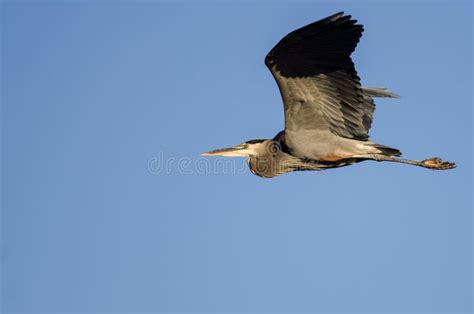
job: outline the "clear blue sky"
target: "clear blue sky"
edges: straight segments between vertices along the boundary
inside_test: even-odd
[[[119,2],[105,1],[43,2],[9,1],[2,3],[2,310],[6,312],[225,312],[471,312],[472,306],[472,68],[472,6],[470,2],[427,1],[381,4],[370,2],[222,2]],[[283,113],[279,92],[262,59],[272,46],[287,32],[341,10],[353,15],[365,26],[365,33],[353,57],[364,86],[386,86],[403,96],[400,100],[379,100],[371,135],[375,141],[401,149],[407,158],[421,159],[436,156],[459,163],[454,171],[439,172],[398,164],[367,162],[350,167],[316,173],[295,173],[268,180],[251,175],[243,158],[219,165],[220,159],[201,159],[198,153],[255,138],[270,138],[283,128]],[[168,162],[168,169],[160,168],[161,161]]]

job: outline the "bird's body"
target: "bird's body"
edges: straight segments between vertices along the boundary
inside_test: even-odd
[[[248,161],[249,167],[252,173],[261,177],[269,178],[283,174],[288,172],[310,170],[316,171],[345,166],[361,161],[356,159],[352,160],[348,159],[332,161],[325,161],[314,158],[309,159],[305,157],[294,156],[285,143],[283,130],[273,140],[264,140],[262,143],[254,144],[254,154],[250,155]]]
[[[209,152],[203,155],[242,156],[249,157],[249,167],[253,173],[262,177],[273,177],[287,172],[305,170],[320,170],[345,166],[366,160],[388,161],[406,163],[433,169],[448,169],[456,167],[454,163],[444,162],[437,158],[420,161],[407,160],[398,158],[401,154],[399,150],[371,142],[368,133],[371,126],[375,108],[374,97],[399,97],[384,88],[374,88],[362,87],[350,55],[355,48],[363,32],[363,27],[350,17],[340,12],[319,21],[308,25],[292,32],[283,38],[266,56],[265,63],[270,70],[279,87],[284,105],[285,121],[285,129],[270,140],[252,140],[231,148],[222,149]]]

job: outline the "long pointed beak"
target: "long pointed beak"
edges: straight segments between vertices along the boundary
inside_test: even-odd
[[[249,155],[247,149],[241,145],[237,145],[237,146],[229,148],[226,148],[214,150],[207,152],[201,154],[201,156],[214,156],[235,157],[246,157]]]

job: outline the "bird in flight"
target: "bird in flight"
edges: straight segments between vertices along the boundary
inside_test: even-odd
[[[374,97],[399,98],[397,95],[384,88],[362,87],[350,55],[354,50],[362,35],[363,27],[348,15],[340,12],[289,33],[266,55],[265,62],[277,83],[283,100],[285,119],[285,128],[272,139],[257,139],[244,142],[234,147],[214,150],[201,154],[207,156],[248,157],[248,165],[253,174],[266,178],[269,178],[293,171],[312,170],[322,170],[350,165],[367,160],[394,162],[413,165],[435,170],[443,170],[455,168],[455,164],[436,157],[419,161],[400,158],[401,152],[397,149],[372,142],[369,138],[368,132],[371,126],[375,108]]]

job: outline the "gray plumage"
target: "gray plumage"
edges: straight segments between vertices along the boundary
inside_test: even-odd
[[[208,152],[204,155],[241,156],[249,156],[249,168],[254,174],[264,177],[271,177],[292,171],[305,170],[319,170],[344,166],[366,160],[389,161],[411,164],[433,169],[448,169],[456,167],[454,163],[444,162],[439,158],[417,161],[395,158],[401,155],[400,150],[370,141],[369,134],[375,108],[374,97],[400,98],[386,88],[372,87],[362,87],[353,63],[350,57],[362,35],[363,27],[355,20],[341,12],[291,32],[278,42],[276,46],[266,55],[265,62],[277,83],[284,104],[285,128],[271,140],[254,140],[243,143],[235,147]]]

